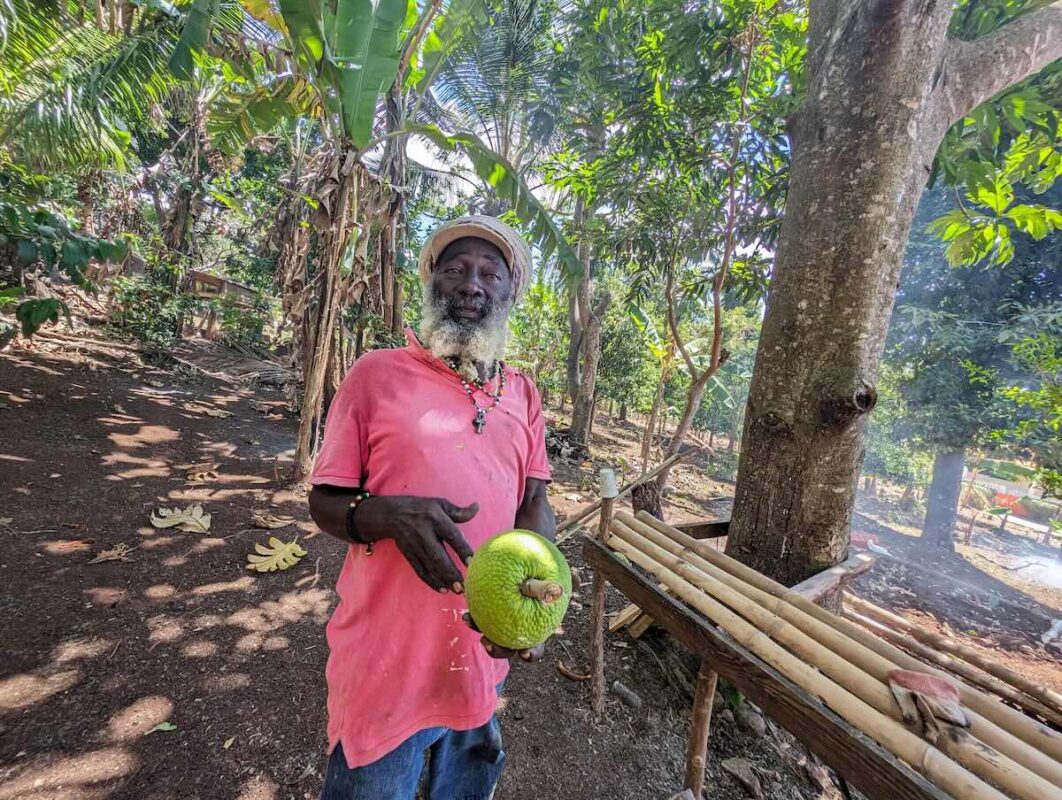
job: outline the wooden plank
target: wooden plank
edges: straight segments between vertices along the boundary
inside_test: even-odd
[[[616,614],[608,626],[608,632],[613,633],[625,626],[635,621],[642,613],[640,608],[636,605],[632,603]]]
[[[634,639],[640,638],[654,622],[653,618],[648,614],[643,613],[629,626],[628,631],[629,635]]]
[[[802,595],[812,602],[816,602],[830,592],[852,578],[869,570],[876,561],[876,555],[865,553],[858,553],[840,564],[823,571],[792,587],[792,591]]]
[[[730,520],[728,520],[699,521],[676,524],[672,526],[695,539],[710,539],[723,537],[727,536]]]
[[[651,615],[680,641],[710,663],[717,673],[728,681],[802,742],[871,800],[948,800],[949,796],[899,760],[879,744],[841,719],[817,699],[809,695],[686,606],[662,593],[650,579],[616,559],[608,548],[583,536],[583,557],[631,600]]]

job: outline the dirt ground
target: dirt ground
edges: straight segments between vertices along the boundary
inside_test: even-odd
[[[236,388],[168,364],[147,362],[133,345],[88,337],[80,345],[52,340],[0,356],[0,606],[8,622],[0,664],[0,800],[74,800],[168,798],[195,800],[282,800],[317,797],[325,762],[324,625],[331,611],[343,547],[310,524],[303,495],[286,487],[283,476],[295,426],[276,390]],[[586,663],[587,607],[576,601],[545,660],[514,666],[501,713],[509,761],[497,798],[611,798],[621,800],[670,797],[681,785],[694,662],[654,629],[636,642],[622,632],[608,637],[608,679],[622,681],[645,701],[637,712],[609,697],[606,721],[597,725],[588,717],[587,684],[571,682],[557,672],[558,657],[579,669]],[[720,765],[727,758],[741,756],[751,761],[769,799],[839,798],[826,772],[807,758],[802,747],[769,723],[766,736],[734,721],[734,708],[725,708],[713,721],[707,798],[731,800],[747,793]],[[1028,620],[1015,611],[994,627],[985,616],[975,634],[1050,680],[1052,664],[1032,646],[1042,618],[1062,616],[1055,596],[1033,597],[995,578],[990,591],[1029,611]],[[676,519],[727,513],[725,496],[733,490],[693,465],[677,470],[668,511]],[[290,540],[296,533],[309,554],[289,571],[257,576],[244,568],[245,555],[271,534]],[[559,514],[568,513],[594,497],[598,464],[559,464],[550,497]],[[213,517],[209,535],[159,530],[148,523],[153,508],[200,502]],[[592,451],[603,462],[634,464],[639,431],[634,424],[601,425]],[[952,620],[934,610],[931,595],[894,595],[876,573],[863,589],[877,601],[936,614],[934,621],[966,636],[968,619]],[[254,510],[295,518],[291,526],[273,532],[252,528]],[[867,518],[879,545],[899,548],[908,536]],[[207,461],[218,463],[218,477],[189,483],[186,466]],[[131,548],[126,561],[88,562],[121,542]],[[580,566],[576,540],[564,545],[573,566]],[[613,592],[607,601],[612,612],[626,602]],[[907,586],[919,581],[899,573]]]

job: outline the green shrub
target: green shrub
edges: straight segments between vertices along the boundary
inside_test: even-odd
[[[117,277],[112,284],[112,306],[110,312],[110,322],[140,340],[158,346],[170,345],[178,340],[185,315],[202,304],[196,297],[177,295],[167,286],[141,278]]]
[[[252,344],[261,338],[265,322],[265,315],[268,310],[264,302],[259,297],[253,308],[238,303],[230,295],[220,298],[219,305],[220,331],[222,340],[229,344]]]

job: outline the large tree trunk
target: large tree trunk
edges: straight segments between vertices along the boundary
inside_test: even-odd
[[[949,126],[993,94],[1053,60],[1062,50],[1062,2],[1028,14],[975,42],[951,41],[946,35],[954,4],[917,0],[867,0],[857,3],[811,0],[807,89],[804,104],[790,120],[793,160],[785,211],[749,397],[727,553],[790,586],[846,558],[856,483],[862,459],[865,418],[876,402],[875,383],[908,233],[938,145]]]
[[[311,473],[315,454],[313,433],[321,415],[327,374],[331,358],[337,319],[344,294],[345,284],[340,268],[352,227],[349,223],[349,213],[351,206],[357,207],[357,187],[356,152],[351,149],[342,149],[334,156],[338,185],[331,191],[324,185],[319,194],[329,200],[327,227],[322,232],[322,243],[320,255],[320,269],[324,270],[322,300],[316,314],[312,355],[308,362],[293,469],[293,481],[300,481]],[[333,171],[328,169],[323,174],[329,177]],[[328,177],[326,183],[335,179]]]
[[[398,231],[404,208],[406,178],[406,136],[390,138],[385,145],[383,160],[386,186],[380,189],[390,194],[382,216],[378,255],[379,259],[379,274],[383,322],[390,332],[396,336],[401,333],[403,326],[403,315],[400,282],[396,266],[398,243]],[[401,129],[404,120],[401,86],[397,81],[388,94],[386,105],[386,128],[389,133]]]
[[[934,462],[933,473],[927,499],[927,510],[921,540],[921,544],[928,548],[934,548],[954,552],[953,534],[957,520],[958,507],[961,491],[965,457],[965,449],[949,449],[938,450]]]

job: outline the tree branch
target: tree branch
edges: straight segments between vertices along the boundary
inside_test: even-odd
[[[980,104],[1012,85],[1035,73],[1053,61],[1062,57],[1062,0],[1021,16],[990,34],[972,41],[950,40],[944,58],[944,75],[941,85],[942,97],[949,125],[961,119]]]
[[[674,292],[673,269],[668,269],[667,282],[665,291],[667,304],[667,318],[672,340],[679,350],[685,362],[690,373],[691,380],[697,380],[698,372],[692,359],[687,352],[679,332],[674,304]]]

